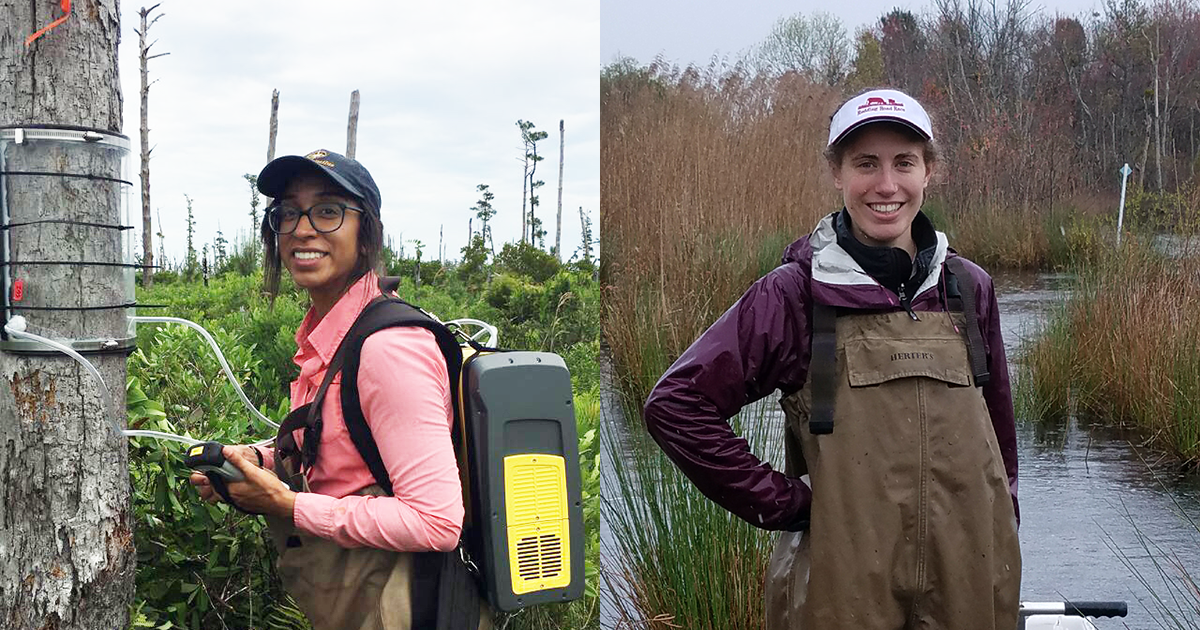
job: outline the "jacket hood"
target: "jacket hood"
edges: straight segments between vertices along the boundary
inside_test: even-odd
[[[783,263],[795,263],[811,267],[812,289],[814,299],[830,306],[861,309],[866,308],[879,308],[884,309],[898,307],[899,301],[895,294],[885,288],[864,270],[860,264],[838,243],[835,221],[838,213],[834,212],[823,218],[810,235],[797,240],[786,248],[783,257]],[[948,240],[943,232],[935,232],[937,241],[929,265],[929,271],[923,282],[914,294],[914,303],[927,292],[935,288],[941,276],[942,266],[948,253]]]

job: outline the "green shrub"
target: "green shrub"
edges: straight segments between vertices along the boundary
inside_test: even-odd
[[[495,263],[499,269],[528,278],[537,283],[544,282],[558,272],[561,265],[554,256],[529,243],[506,243],[496,255]]]

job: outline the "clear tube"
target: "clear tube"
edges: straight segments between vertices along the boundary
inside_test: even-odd
[[[85,368],[102,385],[106,400],[112,400],[112,392],[94,365],[84,357],[70,347],[45,337],[25,331],[27,324],[23,316],[14,316],[3,328],[9,335],[39,343],[69,356]],[[133,318],[137,320],[165,321],[169,323],[182,323],[198,330],[213,347],[226,374],[234,385],[246,406],[261,418],[273,426],[278,426],[253,408],[248,399],[232,376],[232,371],[212,338],[204,329],[189,321],[173,318]],[[146,437],[180,442],[190,446],[203,443],[199,440],[165,432],[146,430],[124,430],[110,414],[108,423],[118,438],[137,437]],[[255,446],[266,446],[274,441],[274,436],[265,440],[254,443]]]
[[[191,446],[204,443],[202,441],[164,432],[148,430],[123,430],[123,435],[129,437],[147,437],[157,439],[169,440],[183,443]]]
[[[11,336],[30,340],[47,346],[69,356],[80,364],[99,381],[105,393],[105,400],[109,402],[112,398],[111,391],[94,365],[70,347],[47,338],[25,331],[27,324],[23,316],[17,315],[7,322],[4,327],[5,332]],[[119,439],[124,436],[124,432],[112,416],[106,414],[109,423]]]
[[[254,415],[274,428],[278,429],[279,425],[260,412],[250,401],[238,383],[232,371],[221,350],[211,335],[201,326],[183,318],[135,316],[130,318],[134,323],[173,323],[187,326],[199,332],[213,349],[224,372],[244,404]]]

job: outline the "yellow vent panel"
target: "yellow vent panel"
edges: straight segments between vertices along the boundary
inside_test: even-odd
[[[513,593],[518,595],[552,588],[562,588],[570,585],[568,508],[564,457],[542,454],[507,455],[504,460],[506,517]]]
[[[564,457],[542,454],[522,454],[505,457],[504,464],[506,517],[508,526],[564,519],[568,518]]]
[[[512,592],[517,595],[554,588],[562,588],[570,585],[570,572],[568,546],[568,521],[562,520],[555,522],[508,527],[512,586]]]

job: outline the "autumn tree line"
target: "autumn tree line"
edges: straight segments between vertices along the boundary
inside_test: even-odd
[[[773,107],[790,90],[806,90],[806,98],[820,98],[823,87],[836,93],[827,99],[834,106],[847,96],[870,87],[893,86],[919,98],[934,118],[945,167],[937,193],[952,207],[961,208],[985,202],[1011,208],[1026,208],[1098,198],[1113,207],[1120,188],[1119,169],[1127,162],[1133,170],[1129,185],[1165,199],[1162,211],[1170,214],[1170,194],[1193,190],[1197,168],[1197,119],[1200,115],[1200,16],[1196,0],[1109,0],[1102,10],[1086,15],[1057,15],[1026,0],[935,0],[922,11],[892,10],[851,35],[838,19],[826,13],[799,14],[779,20],[764,41],[730,65],[681,70],[658,61],[643,70],[664,79],[721,86],[769,77],[774,86],[755,107]]]

